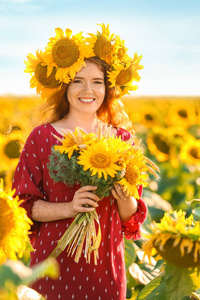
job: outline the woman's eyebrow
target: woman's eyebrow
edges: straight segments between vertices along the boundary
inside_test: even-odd
[[[94,80],[100,80],[104,81],[104,78],[91,78]],[[73,79],[84,79],[84,77],[78,77],[78,76]]]

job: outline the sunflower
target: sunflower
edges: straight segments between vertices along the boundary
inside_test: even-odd
[[[200,140],[196,140],[195,138],[192,138],[188,140],[187,143],[182,145],[180,152],[180,160],[189,165],[200,165]]]
[[[24,140],[23,135],[21,131],[14,131],[7,135],[1,135],[0,133],[0,142],[1,140],[0,147],[0,156],[2,159],[1,168],[5,168],[6,169],[12,165],[14,164],[15,165],[18,160],[20,156],[22,147],[24,143]]]
[[[128,195],[132,196],[137,199],[139,198],[138,190],[138,186],[141,185],[144,187],[147,186],[147,182],[145,180],[147,179],[148,175],[147,173],[143,173],[149,170],[145,163],[146,159],[143,155],[140,149],[136,151],[133,147],[132,149],[130,149],[129,157],[125,162],[124,170],[125,174],[124,176],[118,183],[123,186],[123,190],[127,192]]]
[[[128,140],[127,141],[123,141],[121,138],[121,136],[117,137],[116,137],[113,135],[111,135],[111,131],[110,133],[108,128],[107,131],[103,133],[102,134],[101,138],[98,139],[103,141],[103,140],[111,147],[120,155],[120,159],[124,158],[129,149],[131,149],[132,145],[133,144],[135,139],[132,137]]]
[[[149,150],[152,154],[156,156],[156,158],[159,162],[163,162],[168,161],[172,164],[173,167],[178,167],[177,151],[176,146],[173,142],[174,141],[170,135],[170,133],[167,128],[155,127],[153,127],[153,131],[148,134],[147,139],[147,145]]]
[[[59,137],[56,137],[62,144],[63,145],[55,146],[54,147],[55,150],[59,150],[62,153],[68,153],[69,160],[73,154],[74,151],[79,149],[79,147],[78,143],[74,140],[73,136],[69,133],[67,133],[64,135],[64,139],[60,139]]]
[[[99,140],[101,141],[96,141],[93,143],[86,149],[82,151],[78,159],[78,164],[82,165],[84,171],[88,170],[88,169],[92,172],[91,176],[98,174],[98,178],[104,177],[106,181],[107,179],[108,174],[109,176],[114,177],[118,170],[121,170],[121,168],[117,163],[119,159],[119,155],[114,148],[110,146],[103,140]]]
[[[181,146],[186,143],[192,138],[193,138],[191,134],[185,128],[177,126],[171,126],[167,128],[169,139],[172,144],[176,146],[176,148],[180,151]]]
[[[129,91],[134,90],[135,90],[139,87],[137,85],[133,85],[131,81],[135,81],[138,82],[139,81],[141,77],[139,75],[137,71],[143,68],[143,66],[139,64],[140,60],[141,60],[142,56],[138,56],[136,52],[133,59],[131,60],[130,58],[125,61],[126,62],[115,63],[117,64],[112,65],[112,70],[108,72],[108,77],[112,87],[116,86],[118,90],[121,97],[125,95],[125,94],[129,94]]]
[[[58,138],[60,137],[54,136],[63,144],[59,146],[54,146],[55,151],[56,150],[58,150],[62,153],[68,153],[69,160],[75,150],[79,150],[85,148],[88,143],[90,143],[94,137],[95,135],[92,133],[88,134],[85,132],[80,128],[76,127],[74,133],[70,132],[72,131],[67,132],[63,130],[64,134],[64,139],[63,139]]]
[[[187,128],[197,123],[197,116],[195,110],[194,105],[188,105],[188,101],[173,101],[168,111],[167,119],[167,123],[172,125],[181,126],[179,127]]]
[[[19,206],[21,202],[19,201],[18,197],[14,198],[13,197],[15,191],[7,192],[3,192],[3,182],[1,179],[0,186],[0,205],[1,209],[0,214],[0,263],[4,262],[8,258],[12,260],[16,260],[17,256],[22,257],[25,250],[28,239],[29,229],[30,231],[30,225],[32,222],[27,216],[25,210]]]
[[[68,27],[65,31],[65,35],[61,28],[55,28],[56,35],[54,38],[50,38],[44,54],[44,61],[47,66],[48,70],[48,74],[51,73],[54,68],[56,69],[55,73],[55,79],[61,82],[68,83],[75,77],[76,73],[80,71],[82,67],[86,65],[84,59],[85,58],[91,56],[91,52],[90,48],[86,46],[85,41],[83,37],[81,32],[77,34],[72,36],[72,31]]]
[[[151,261],[151,256],[157,254],[156,259],[164,258],[168,262],[179,267],[183,267],[187,268],[200,266],[200,238],[199,234],[200,230],[200,222],[198,221],[195,222],[192,215],[188,218],[185,217],[185,212],[179,211],[172,211],[165,213],[160,223],[153,222],[150,226],[150,233],[145,233],[144,236],[147,240],[143,245],[144,252],[149,258]]]
[[[94,34],[89,33],[90,38],[86,38],[86,42],[88,43],[89,47],[91,47],[93,52],[91,55],[92,56],[96,56],[108,63],[110,65],[111,65],[112,57],[114,54],[116,49],[113,43],[114,41],[114,34],[110,35],[109,24],[106,27],[105,24],[97,24],[100,25],[102,29],[102,33],[101,34],[98,30],[96,35]]]
[[[143,125],[148,128],[152,128],[154,126],[158,126],[162,124],[162,118],[159,111],[157,110],[155,110],[155,106],[150,104],[148,104],[140,106],[139,111],[140,118],[139,123]]]
[[[30,73],[31,77],[30,81],[30,85],[31,89],[36,87],[37,94],[40,94],[42,98],[45,98],[51,95],[57,91],[60,86],[60,85],[59,81],[55,78],[56,72],[56,68],[54,67],[51,68],[50,71],[44,62],[44,54],[41,50],[40,53],[37,49],[36,56],[30,53],[27,57],[29,61],[23,61],[26,65],[25,73]],[[45,58],[47,55],[46,53]]]
[[[126,48],[125,43],[126,42],[119,37],[120,36],[115,36],[115,41],[114,45],[116,49],[115,55],[113,61],[114,62],[118,60],[119,61],[126,61],[126,60],[128,56],[127,54],[128,48]]]
[[[147,146],[151,153],[155,155],[158,161],[163,162],[169,160],[170,156],[171,146],[170,141],[167,139],[166,134],[167,134],[165,129],[164,128],[154,127],[152,132],[150,133],[149,134],[147,138]]]

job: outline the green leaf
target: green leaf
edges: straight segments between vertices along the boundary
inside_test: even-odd
[[[50,278],[57,279],[59,275],[59,266],[57,262],[54,258],[49,258],[43,262],[36,265],[31,269],[25,266],[22,262],[23,261],[11,261],[9,260],[5,263],[0,266],[0,288],[4,287],[6,280],[11,282],[16,286],[23,284],[21,285],[28,285],[36,281],[40,278],[44,276],[49,276]]]
[[[165,297],[166,292],[166,288],[165,284],[162,280],[162,276],[164,275],[159,275],[151,281],[150,282],[150,283],[145,286],[139,294],[136,300],[167,300],[169,299]],[[179,298],[175,299],[178,300],[178,299]]]
[[[200,218],[200,208],[197,208],[192,210],[193,215],[197,217],[198,218]]]
[[[153,270],[155,270],[161,267],[164,263],[165,262],[164,259],[161,259],[157,261],[155,266]]]
[[[15,285],[20,285],[22,282],[22,280],[20,276],[16,273],[15,272],[11,267],[12,266],[6,265],[8,264],[4,264],[0,266],[0,288],[3,288],[5,286],[5,282],[8,280],[12,282]],[[21,264],[23,263],[21,262],[20,262]]]
[[[132,294],[132,290],[138,283],[138,281],[133,278],[131,274],[127,271],[126,275],[127,285],[127,291],[126,296],[128,299],[131,298]]]
[[[55,258],[50,257],[41,263],[39,263],[32,268],[32,274],[24,279],[23,283],[26,285],[29,285],[34,282],[38,280],[38,278],[43,278],[41,277],[47,276],[53,279],[57,279],[59,275],[59,266]]]
[[[166,263],[165,269],[166,291],[167,299],[174,300],[181,299],[187,296],[188,296],[194,291],[198,289],[200,285],[199,278],[199,273],[197,268],[195,269],[179,268],[168,263]]]
[[[124,239],[125,247],[125,261],[126,271],[127,271],[131,264],[135,261],[136,257],[136,251],[134,246],[132,240],[130,240]]]

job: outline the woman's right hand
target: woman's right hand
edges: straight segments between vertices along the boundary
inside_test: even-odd
[[[96,203],[101,199],[94,193],[93,192],[98,188],[95,186],[84,186],[82,187],[76,191],[72,200],[70,203],[72,213],[72,217],[74,217],[80,212],[89,212],[94,211],[99,205]]]

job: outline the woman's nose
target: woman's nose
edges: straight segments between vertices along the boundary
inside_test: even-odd
[[[84,86],[84,90],[87,91],[92,91],[93,90],[92,85],[90,82],[85,82]]]

